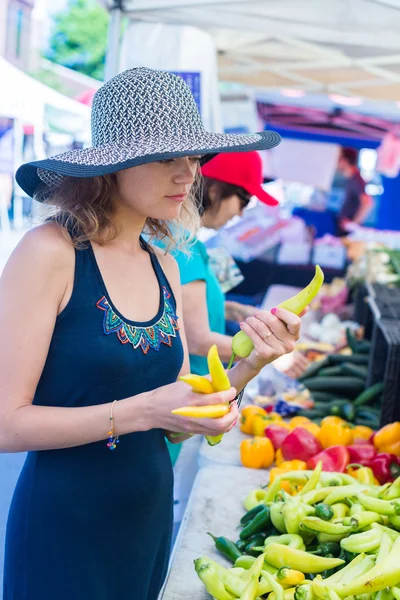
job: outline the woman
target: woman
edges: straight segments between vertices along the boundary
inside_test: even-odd
[[[173,253],[179,265],[181,278],[183,299],[183,315],[190,356],[191,372],[202,375],[208,372],[206,355],[210,345],[217,344],[221,359],[227,363],[231,355],[231,345],[232,337],[226,334],[226,321],[255,323],[253,316],[257,314],[258,308],[226,300],[218,280],[211,266],[205,245],[198,238],[191,249],[190,257],[179,251]],[[221,153],[202,167],[202,174],[204,178],[200,203],[201,223],[203,227],[218,230],[235,216],[241,216],[253,195],[267,205],[276,206],[278,202],[261,188],[262,176],[262,161],[257,151],[234,153]],[[291,377],[300,377],[308,363],[307,359],[301,354],[296,352],[285,356],[273,365]]]
[[[210,134],[204,131],[193,97],[182,79],[168,73],[141,68],[123,72],[101,87],[95,96],[92,111],[92,147],[21,166],[16,179],[27,194],[51,204],[56,211],[51,220],[27,233],[11,257],[0,281],[1,313],[0,378],[2,393],[0,404],[0,451],[9,452],[29,451],[11,503],[6,538],[3,600],[156,600],[167,570],[172,524],[172,468],[164,438],[174,432],[186,432],[175,441],[183,441],[189,432],[213,435],[230,430],[238,417],[235,394],[266,364],[291,349],[299,334],[300,320],[284,310],[272,322],[269,313],[260,313],[258,320],[244,328],[255,343],[255,351],[231,371],[231,390],[201,397],[176,378],[188,370],[186,342],[181,315],[181,293],[175,260],[153,249],[141,236],[143,229],[157,236],[170,236],[169,226],[192,228],[197,216],[190,193],[200,162],[207,161],[209,153],[227,149],[266,147],[279,143],[277,135],[225,136]],[[171,411],[178,406],[232,401],[229,414],[218,420],[199,420],[172,416]],[[263,342],[269,326],[274,334]]]

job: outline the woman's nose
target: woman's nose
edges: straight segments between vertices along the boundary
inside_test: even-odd
[[[196,173],[198,168],[197,164],[188,160],[187,158],[183,158],[179,163],[179,168],[175,176],[175,181],[178,183],[182,183],[191,184],[194,182]]]

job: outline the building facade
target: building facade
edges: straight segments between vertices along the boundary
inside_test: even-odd
[[[0,0],[0,55],[16,66],[24,70],[29,70],[32,65],[32,49],[31,45],[33,21],[32,14],[34,8],[35,0]]]

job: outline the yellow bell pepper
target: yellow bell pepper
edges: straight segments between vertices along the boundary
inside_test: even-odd
[[[266,411],[262,408],[258,406],[253,405],[249,405],[244,407],[241,411],[240,418],[240,431],[243,433],[252,435],[253,431],[253,422],[256,415],[266,416],[267,415]]]
[[[307,424],[311,422],[307,417],[301,416],[295,416],[289,421],[289,425],[291,429],[293,429],[297,427],[303,427],[304,424]]]
[[[373,472],[371,468],[367,467],[354,468],[350,467],[347,470],[349,475],[353,477],[362,484],[379,486],[380,485],[378,481],[375,477]]]
[[[321,425],[324,425],[325,423],[334,424],[346,423],[346,421],[341,418],[342,417],[330,415],[326,417],[324,417],[321,421]]]
[[[337,445],[342,445],[344,446],[351,445],[353,441],[353,435],[352,428],[348,424],[343,422],[339,423],[329,422],[324,422],[321,427],[318,438],[324,449]]]
[[[286,461],[282,463],[279,467],[276,467],[270,470],[269,479],[269,484],[273,483],[276,477],[280,475],[291,471],[302,470],[307,470],[307,463],[303,461],[299,460],[293,460],[291,461]]]
[[[265,436],[265,430],[268,425],[275,423],[281,427],[283,427],[289,430],[290,429],[289,424],[282,420],[277,420],[273,415],[267,414],[265,415],[256,415],[253,420],[253,435],[260,437]]]
[[[256,469],[267,468],[273,463],[274,457],[274,449],[270,440],[265,437],[255,437],[251,439],[246,439],[241,442],[240,449],[240,455],[243,466]]]
[[[282,450],[280,448],[276,450],[275,457],[275,463],[277,467],[281,466],[285,461],[285,460],[283,456]]]
[[[309,423],[304,423],[300,425],[300,427],[306,430],[317,438],[318,438],[320,432],[320,428],[317,424],[310,421]]]
[[[378,431],[375,435],[373,439],[374,445],[376,449],[380,452],[385,452],[393,454],[400,456],[400,422],[395,422],[385,426]]]
[[[369,440],[372,435],[373,435],[374,431],[370,427],[358,425],[353,428],[353,442],[356,442],[360,440]]]

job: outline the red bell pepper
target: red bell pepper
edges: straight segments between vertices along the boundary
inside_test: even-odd
[[[375,476],[381,485],[387,482],[390,482],[397,478],[400,474],[400,458],[388,453],[379,453],[374,457],[368,465],[373,471]]]
[[[322,445],[316,437],[306,430],[300,427],[296,427],[293,431],[289,433],[283,442],[281,448],[283,456],[286,461],[290,461],[296,459],[305,461],[322,451]]]
[[[350,462],[360,464],[364,466],[369,466],[370,462],[373,460],[376,455],[376,451],[374,447],[369,444],[365,443],[363,444],[359,444],[347,446],[347,450],[350,458]]]
[[[324,471],[339,472],[344,472],[349,462],[349,455],[348,448],[339,445],[337,446],[333,446],[310,458],[307,463],[307,469],[314,469],[319,462],[322,461],[322,468]]]
[[[265,432],[266,437],[270,439],[275,449],[275,450],[281,448],[283,442],[290,432],[286,428],[275,424],[271,424],[266,427]]]

